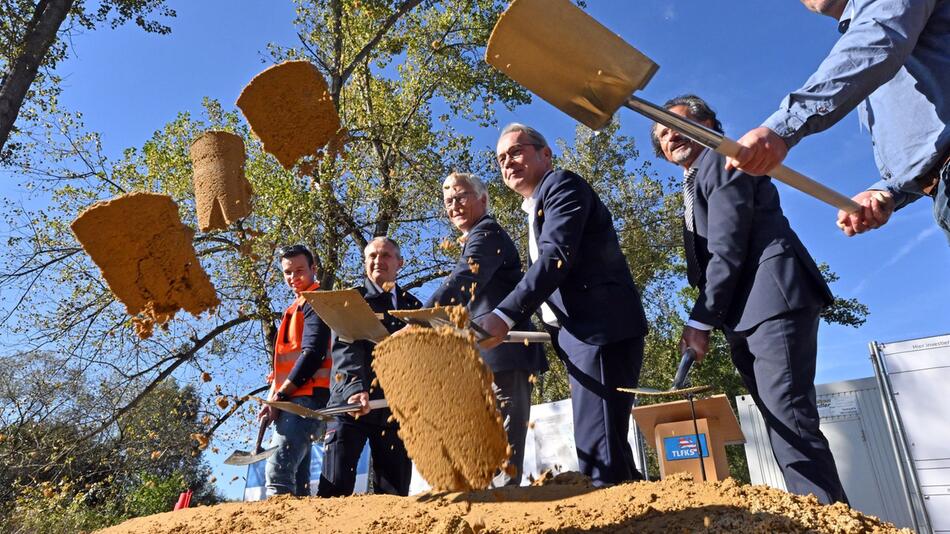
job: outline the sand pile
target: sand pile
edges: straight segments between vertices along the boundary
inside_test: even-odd
[[[177,206],[168,196],[148,193],[130,193],[105,202],[99,202],[83,211],[70,226],[85,250],[100,269],[109,287],[134,318],[136,333],[143,338],[150,337],[155,324],[162,325],[172,319],[177,311],[182,309],[196,316],[217,306],[219,301],[209,278],[198,262],[192,242],[194,231],[181,222]]]
[[[316,67],[305,61],[288,61],[269,68],[256,75],[242,92],[237,102],[253,132],[261,140],[264,150],[275,156],[283,168],[290,169],[304,156],[316,155],[317,151],[332,141],[337,144],[343,138],[339,118],[329,93],[327,84]]]
[[[592,488],[587,479],[575,473],[566,473],[535,487],[512,487],[468,493],[428,494],[411,497],[372,495],[329,499],[281,497],[259,502],[226,504],[205,508],[195,508],[135,519],[105,531],[110,534],[211,533],[336,532],[341,533],[376,533],[380,532],[456,534],[550,532],[638,532],[651,533],[694,532],[725,533],[793,533],[816,532],[841,533],[879,533],[902,532],[888,524],[854,511],[844,505],[822,506],[812,497],[801,497],[763,486],[739,486],[733,481],[698,483],[680,475],[660,482],[639,482],[598,489]]]
[[[250,199],[254,191],[244,175],[245,149],[243,139],[239,136],[225,131],[207,131],[192,143],[190,153],[193,166],[193,176],[197,216],[200,230],[205,232],[213,229],[224,230],[232,223],[250,214],[251,210]]]
[[[486,488],[510,455],[502,422],[491,386],[493,378],[468,333],[451,327],[428,328],[409,326],[377,345],[374,351],[373,367],[395,417],[400,425],[399,434],[421,475],[434,489],[453,491]]]

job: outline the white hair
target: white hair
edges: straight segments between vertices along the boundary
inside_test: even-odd
[[[490,206],[490,199],[487,187],[483,181],[473,174],[469,173],[453,172],[445,178],[442,187],[443,191],[448,190],[453,182],[466,185],[471,188],[477,199],[484,197],[486,200],[486,212]]]

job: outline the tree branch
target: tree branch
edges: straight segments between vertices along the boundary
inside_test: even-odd
[[[41,0],[36,4],[33,18],[28,26],[23,42],[21,53],[13,59],[7,75],[3,79],[0,89],[0,154],[4,147],[28,92],[37,74],[39,67],[56,39],[57,33],[75,0]]]

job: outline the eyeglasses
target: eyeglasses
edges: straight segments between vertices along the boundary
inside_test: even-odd
[[[535,150],[542,148],[543,145],[532,143],[525,143],[523,144],[515,144],[510,147],[504,152],[496,156],[496,162],[499,167],[503,167],[509,158],[519,160],[523,159],[524,153],[524,147],[531,146],[535,148]]]
[[[473,192],[467,191],[444,199],[444,205],[447,209],[453,206],[453,204],[457,203],[461,206],[465,206],[468,202],[468,198],[473,194]]]

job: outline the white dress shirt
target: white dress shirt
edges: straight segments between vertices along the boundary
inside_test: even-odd
[[[532,197],[528,197],[521,203],[521,209],[527,214],[528,234],[528,244],[529,256],[532,262],[536,262],[539,256],[539,252],[534,231],[534,224],[537,216],[536,205],[536,200]],[[558,328],[559,324],[556,316],[550,307],[546,302],[541,304],[540,309],[543,322],[553,327]],[[492,312],[499,317],[508,325],[509,329],[514,327],[514,321],[501,311],[496,309]]]

